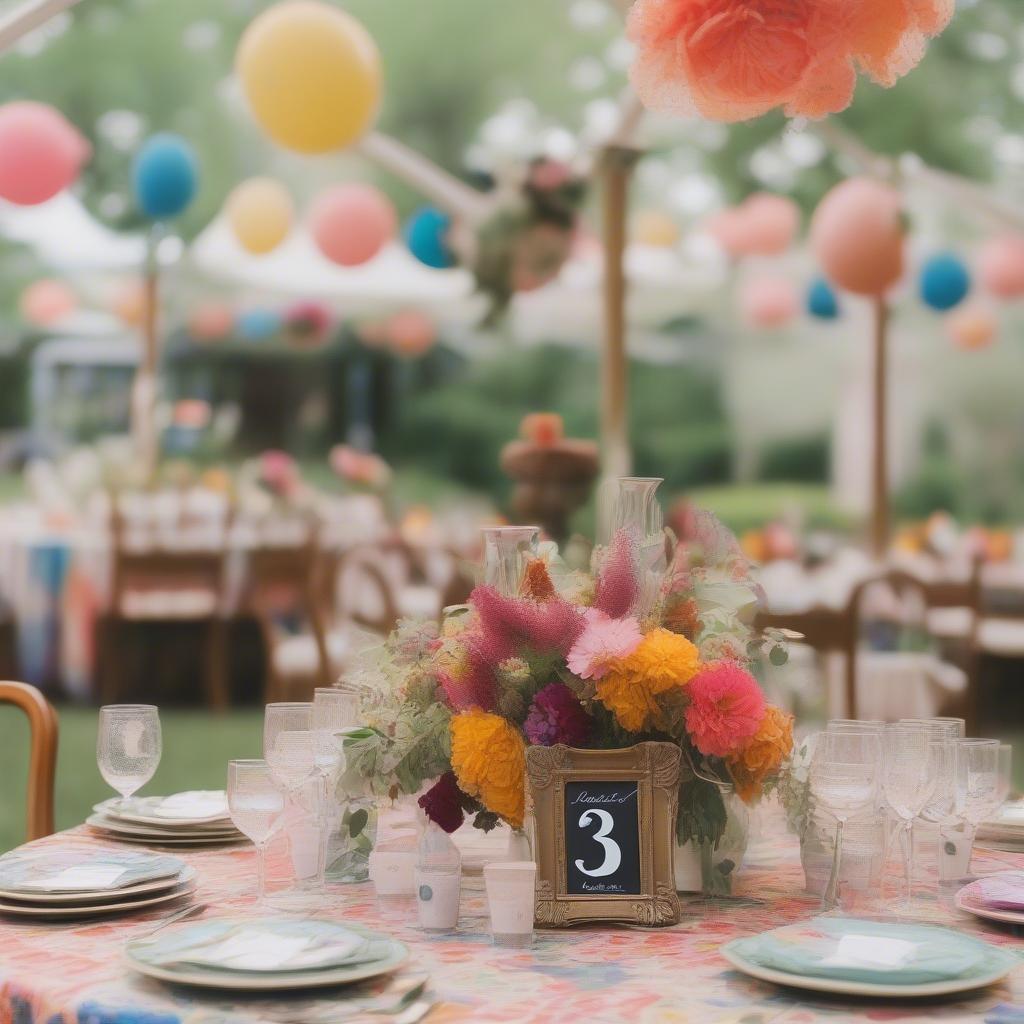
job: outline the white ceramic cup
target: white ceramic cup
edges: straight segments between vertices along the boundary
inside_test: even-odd
[[[492,937],[495,945],[522,947],[532,944],[535,902],[536,864],[531,861],[490,862],[484,866],[484,876],[488,900]]]

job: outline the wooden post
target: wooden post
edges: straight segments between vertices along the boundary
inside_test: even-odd
[[[887,346],[888,310],[884,297],[878,296],[873,301],[873,337],[874,341],[873,392],[873,452],[872,475],[871,538],[872,554],[879,560],[886,554],[889,542],[888,456],[887,420],[888,416],[888,361]]]
[[[156,435],[155,410],[157,395],[157,375],[159,360],[158,313],[159,291],[159,268],[157,253],[160,236],[159,228],[155,225],[149,232],[143,279],[143,307],[140,327],[141,343],[140,361],[133,384],[131,404],[132,420],[132,434],[137,454],[149,482],[155,477],[158,460],[158,439]]]
[[[625,309],[627,289],[624,264],[629,181],[636,155],[634,150],[610,145],[603,153],[600,178],[602,189],[602,226],[604,257],[603,290],[603,329],[601,371],[601,451],[604,477],[609,478],[629,475],[632,469],[632,457],[628,433],[628,374]]]

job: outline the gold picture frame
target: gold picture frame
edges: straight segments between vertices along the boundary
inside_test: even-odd
[[[680,906],[675,886],[673,860],[679,783],[681,776],[681,753],[677,745],[661,742],[643,742],[628,748],[593,750],[572,748],[562,744],[527,748],[526,762],[535,820],[537,875],[535,921],[539,927],[560,927],[595,921],[623,921],[649,927],[667,926],[680,921]],[[586,858],[569,858],[569,847],[586,841],[595,846],[619,830],[628,853],[616,849],[614,864],[625,882],[594,882],[581,876],[608,875],[603,866],[593,870],[586,868]],[[630,833],[634,815],[628,805],[635,795],[636,845]],[[610,800],[611,812],[587,809]],[[572,807],[582,805],[581,816],[567,810],[567,793]],[[595,830],[592,815],[602,815]]]

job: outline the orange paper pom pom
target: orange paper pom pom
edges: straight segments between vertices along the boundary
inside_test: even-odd
[[[995,338],[997,327],[997,320],[992,311],[983,305],[971,304],[962,307],[946,317],[947,333],[956,347],[965,350],[975,350],[987,347]]]
[[[520,434],[523,439],[536,445],[545,447],[553,445],[561,441],[564,436],[564,426],[562,417],[558,413],[544,412],[536,412],[525,415],[520,424]]]

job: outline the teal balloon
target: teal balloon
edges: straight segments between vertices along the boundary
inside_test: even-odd
[[[137,153],[132,167],[132,183],[137,204],[145,215],[155,221],[172,218],[183,212],[195,196],[198,186],[198,163],[192,147],[180,136],[169,133],[160,133],[149,138]]]
[[[243,310],[237,315],[235,325],[235,332],[242,339],[248,341],[261,341],[269,339],[277,334],[281,326],[281,317],[274,310],[258,307]]]
[[[427,266],[437,269],[446,269],[456,265],[456,258],[446,242],[446,237],[451,225],[451,219],[449,215],[433,207],[423,207],[411,216],[405,225],[404,234],[407,246],[414,257]]]
[[[943,253],[932,257],[926,261],[920,273],[919,284],[921,298],[931,308],[938,311],[947,311],[959,304],[969,292],[971,283],[969,273],[963,261],[954,253]]]
[[[806,298],[806,307],[809,314],[820,319],[830,320],[835,319],[839,316],[840,310],[838,300],[834,290],[825,279],[820,277],[813,280],[808,290]]]

